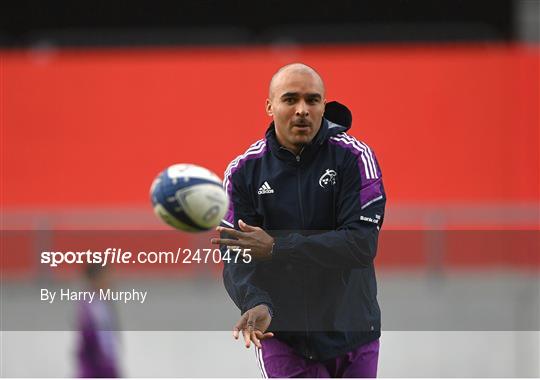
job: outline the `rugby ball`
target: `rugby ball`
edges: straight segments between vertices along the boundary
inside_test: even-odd
[[[222,181],[215,173],[203,167],[191,164],[175,164],[167,168],[156,177],[151,186],[150,191],[151,202],[155,213],[162,221],[177,229],[190,232],[203,231],[216,227],[221,221],[228,209],[229,199],[222,187]]]

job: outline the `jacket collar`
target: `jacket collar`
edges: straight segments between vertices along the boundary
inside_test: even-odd
[[[325,142],[332,136],[334,136],[349,129],[349,128],[336,124],[324,118],[323,118],[321,126],[319,130],[313,139],[309,144],[306,144],[299,155],[301,161],[304,162],[311,159]],[[268,146],[272,153],[281,160],[293,162],[298,162],[297,157],[290,151],[280,145],[277,139],[274,122],[271,122],[266,132],[266,138]]]

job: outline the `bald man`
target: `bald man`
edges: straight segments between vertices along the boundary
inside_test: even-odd
[[[219,230],[221,237],[212,239],[212,243],[219,244],[224,255],[231,246],[246,250],[252,259],[249,263],[224,260],[224,283],[227,291],[242,313],[233,329],[233,335],[237,340],[241,335],[248,349],[253,343],[263,377],[376,377],[380,331],[380,318],[373,261],[376,254],[379,231],[382,226],[386,201],[380,168],[373,152],[366,144],[346,133],[351,125],[340,125],[325,118],[325,86],[321,76],[312,68],[299,62],[279,68],[270,81],[266,112],[272,119],[264,138],[256,142],[229,164],[224,177],[224,186],[230,198],[230,208]],[[340,104],[332,109],[338,120],[349,120],[350,111]]]

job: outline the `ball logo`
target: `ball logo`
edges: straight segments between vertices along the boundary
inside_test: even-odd
[[[202,219],[206,222],[213,221],[220,212],[220,208],[219,205],[214,205],[209,208],[202,217]]]
[[[319,181],[319,185],[323,188],[327,188],[330,185],[335,185],[336,181],[337,172],[336,171],[331,169],[327,169],[324,174],[320,177]]]
[[[221,210],[220,203],[221,205],[221,199],[218,197],[211,195],[207,195],[206,197],[208,201],[214,203],[209,208],[203,215],[202,218],[205,222],[209,222],[213,220],[220,214]]]

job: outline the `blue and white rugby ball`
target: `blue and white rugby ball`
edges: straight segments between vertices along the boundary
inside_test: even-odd
[[[171,226],[180,230],[192,232],[208,230],[219,225],[229,206],[229,199],[222,187],[222,181],[216,174],[205,168],[191,164],[176,164],[169,167],[159,174],[151,185],[150,194],[154,211],[158,217]]]

